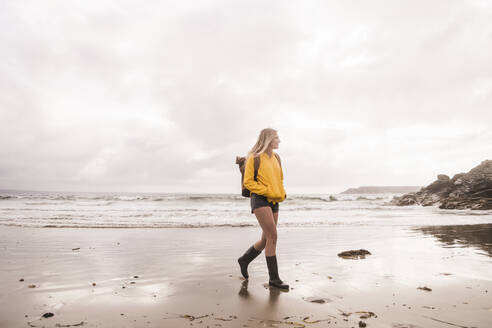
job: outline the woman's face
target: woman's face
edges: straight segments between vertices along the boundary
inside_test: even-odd
[[[271,144],[271,148],[274,149],[278,149],[279,147],[280,140],[277,134],[273,140],[272,140]]]

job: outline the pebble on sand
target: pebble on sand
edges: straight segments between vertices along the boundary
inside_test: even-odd
[[[351,250],[342,252],[337,254],[338,256],[343,258],[346,259],[364,259],[366,255],[370,255],[372,254],[368,251],[364,249],[360,249],[358,250]]]
[[[332,302],[332,300],[327,298],[309,297],[303,299],[305,300],[312,303],[322,304]]]

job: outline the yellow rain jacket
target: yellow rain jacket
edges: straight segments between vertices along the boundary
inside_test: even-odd
[[[276,157],[273,153],[271,157],[266,153],[262,153],[260,156],[260,164],[257,176],[257,181],[254,180],[254,157],[250,156],[247,160],[245,168],[243,185],[252,193],[265,196],[269,202],[275,203],[285,201],[286,193],[283,184],[283,174],[282,169]]]

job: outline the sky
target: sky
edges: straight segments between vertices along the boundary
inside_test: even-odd
[[[0,1],[0,189],[75,191],[241,193],[240,173],[234,159],[249,152],[264,127],[278,130],[286,193],[336,193],[356,186],[428,186],[439,175],[466,172],[492,156],[492,1],[484,1],[162,1]]]

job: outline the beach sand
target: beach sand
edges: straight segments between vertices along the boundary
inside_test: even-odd
[[[260,235],[259,227],[235,228],[226,227],[214,228],[125,229],[43,228],[0,227],[0,274],[2,285],[0,296],[0,327],[274,327],[358,327],[364,324],[370,327],[492,327],[492,261],[490,225],[479,225],[479,238],[461,238],[460,242],[443,239],[442,234],[450,233],[439,228],[413,229],[408,227],[341,225],[309,228],[290,227],[280,228],[277,250],[280,277],[292,286],[289,293],[265,287],[268,277],[264,252],[251,264],[249,282],[242,279],[236,260]],[[364,259],[344,259],[337,256],[338,252],[362,248],[372,252]],[[43,318],[44,313],[53,313],[53,317]],[[431,291],[422,290],[418,287],[429,287]]]

